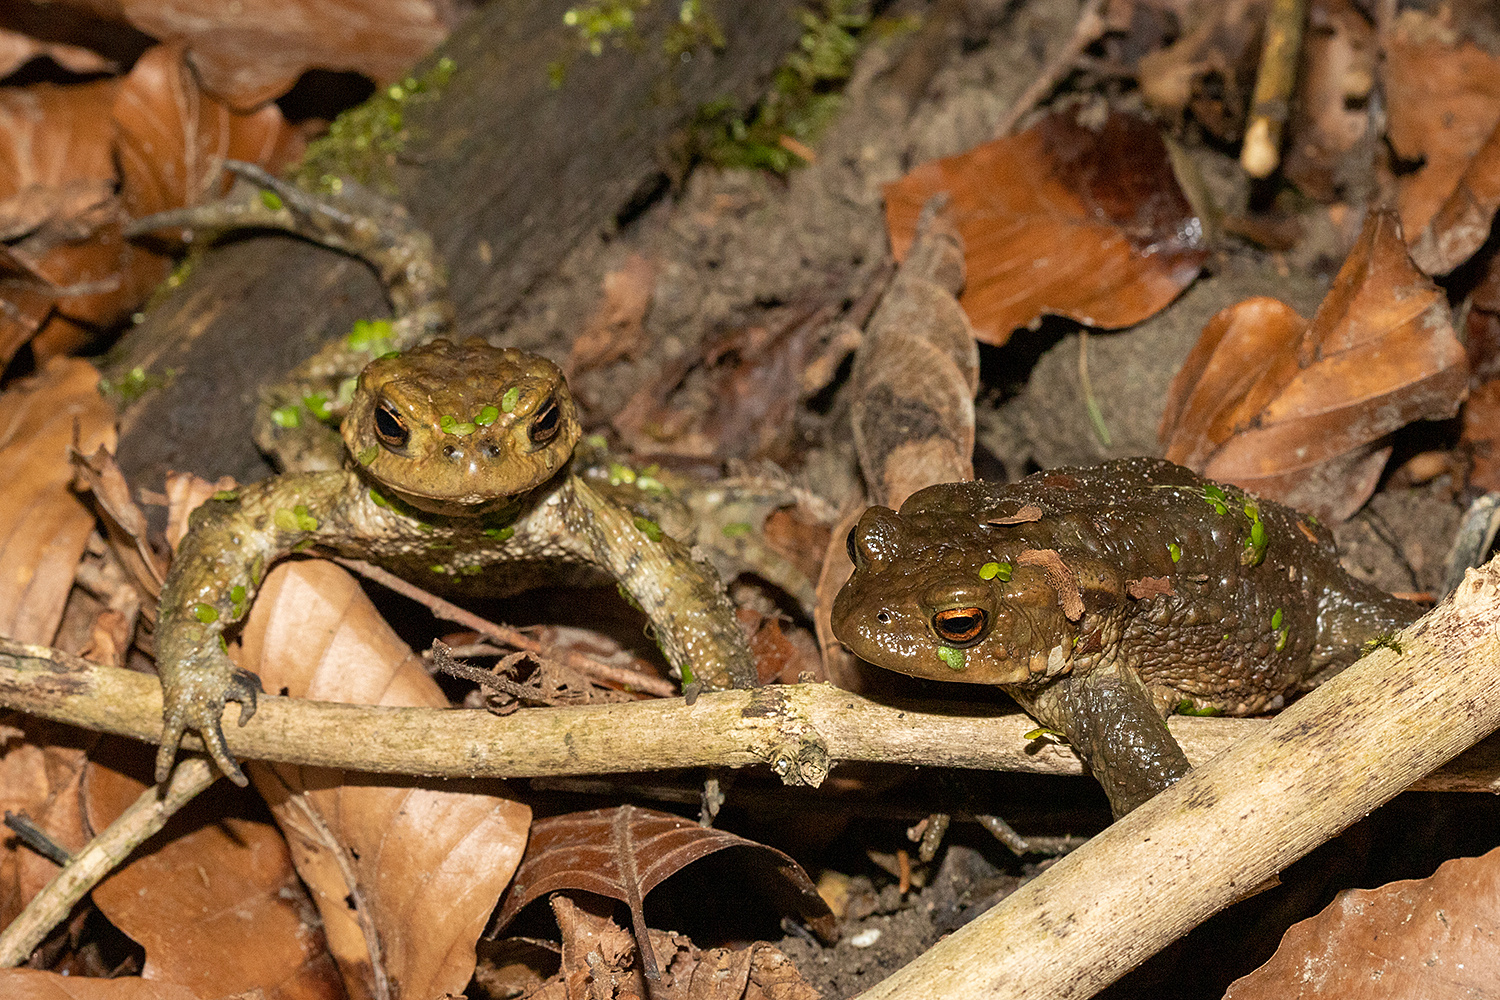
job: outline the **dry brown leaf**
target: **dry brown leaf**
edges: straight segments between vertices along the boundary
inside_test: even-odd
[[[4,717],[7,731],[0,761],[0,809],[25,815],[69,851],[82,848],[88,840],[80,784],[87,760],[86,749],[100,739],[96,734],[44,720],[9,713]],[[9,924],[39,890],[57,874],[57,866],[23,845],[16,838],[7,836],[0,845],[0,926]]]
[[[1500,379],[1492,379],[1471,390],[1463,411],[1461,443],[1469,449],[1472,464],[1469,472],[1468,485],[1483,492],[1500,491]]]
[[[1206,256],[1199,224],[1176,183],[1156,126],[1138,117],[1113,111],[1099,129],[1090,128],[1074,115],[1053,113],[1023,133],[984,144],[963,154],[923,164],[886,189],[887,221],[897,259],[905,257],[923,204],[936,193],[945,192],[952,198],[946,213],[954,222],[964,243],[967,283],[960,299],[980,340],[1003,345],[1015,328],[1031,325],[1046,314],[1063,315],[1092,326],[1112,328],[1133,325],[1163,308],[1193,279]]]
[[[295,872],[285,841],[273,824],[220,814],[223,800],[195,809],[197,821],[188,825],[175,820],[162,835],[170,839],[108,876],[91,894],[96,905],[113,924],[146,949],[142,978],[186,986],[205,998],[260,988],[266,1000],[341,1000],[346,994],[319,927],[307,924],[310,902]],[[222,782],[216,791],[224,795],[228,787]]]
[[[189,518],[192,512],[217,493],[236,489],[237,483],[233,477],[223,476],[216,481],[211,482],[194,474],[169,471],[166,476],[164,488],[168,504],[165,537],[174,552],[189,529]]]
[[[430,997],[461,990],[475,969],[474,943],[521,857],[531,816],[528,807],[459,783],[372,776],[334,770],[251,763],[250,773],[290,842],[296,866],[322,912],[328,941],[352,997],[374,996],[374,977],[384,978],[404,996]],[[280,566],[269,575],[244,629],[241,666],[258,673],[269,691],[322,700],[385,705],[447,707],[448,701],[407,646],[385,625],[350,574],[325,561],[304,561]]]
[[[307,69],[353,70],[383,82],[395,80],[446,37],[451,6],[434,0],[259,0],[230,4],[215,0],[120,0],[126,20],[142,31],[165,42],[181,42],[191,53],[192,62],[208,90],[240,109],[255,108],[285,93]]]
[[[1325,202],[1336,201],[1347,178],[1340,176],[1347,155],[1367,136],[1370,115],[1369,98],[1374,85],[1377,49],[1373,25],[1347,0],[1314,0],[1310,7],[1298,84],[1298,98],[1293,104],[1282,171],[1302,192]]]
[[[1489,212],[1493,215],[1493,189],[1500,181],[1494,175],[1492,154],[1488,168],[1477,156],[1500,124],[1500,56],[1492,56],[1470,42],[1457,40],[1439,20],[1414,10],[1402,11],[1391,37],[1384,39],[1383,79],[1388,111],[1387,139],[1401,158],[1422,166],[1400,179],[1398,207],[1407,238],[1415,243],[1458,188],[1470,166],[1490,176],[1477,180],[1492,196]],[[1448,270],[1453,264],[1435,256],[1428,274]],[[1428,238],[1440,243],[1439,233]]]
[[[6,77],[33,59],[45,56],[71,73],[85,75],[114,72],[117,68],[114,62],[86,48],[65,43],[44,41],[7,28],[0,28],[0,78]]]
[[[79,359],[53,359],[36,375],[14,385],[0,397],[0,481],[7,484],[0,498],[0,634],[25,642],[48,644],[57,628],[77,564],[95,519],[68,487],[74,475],[68,449],[76,440],[83,451],[115,446],[114,410],[98,395],[98,371]]]
[[[120,81],[111,79],[63,87],[42,83],[24,88],[0,88],[0,199],[8,199],[31,185],[55,187],[76,179],[114,182],[116,174],[112,156],[112,133],[108,116]]]
[[[765,884],[781,898],[777,902],[796,911],[823,935],[833,934],[834,922],[830,911],[801,867],[785,853],[727,832],[703,827],[673,814],[627,806],[548,817],[535,823],[526,855],[495,922],[500,930],[530,902],[552,892],[573,889],[626,902],[631,909],[637,942],[647,938],[642,900],[657,886],[684,867],[711,854],[733,847],[755,848],[754,856],[772,876]],[[656,978],[653,960],[646,966],[647,977]]]
[[[682,934],[650,930],[651,948],[663,977],[648,987],[635,960],[636,949],[631,936],[606,916],[594,915],[559,894],[550,900],[562,937],[561,967],[555,977],[531,995],[534,1000],[563,1000],[567,997],[650,997],[654,1000],[813,1000],[818,996],[783,953],[768,944],[754,943],[742,949],[716,948],[701,950]]]
[[[112,979],[78,977],[31,969],[2,969],[0,973],[0,992],[9,1000],[211,1000],[221,994],[198,994],[186,987],[129,977]]]
[[[255,163],[273,172],[301,156],[302,140],[272,104],[250,113],[240,113],[202,89],[185,61],[181,44],[156,46],[143,54],[122,82],[112,109],[125,205],[134,217],[200,203],[218,196],[224,192],[223,162],[228,159]]]
[[[151,546],[147,517],[135,502],[123,472],[108,451],[100,448],[91,455],[75,455],[75,470],[78,475],[78,489],[86,488],[92,493],[99,510],[115,554],[140,589],[153,600],[159,596],[167,568],[167,560]]]
[[[604,275],[602,300],[573,343],[564,368],[570,380],[579,372],[604,366],[631,354],[639,347],[644,335],[644,320],[654,293],[656,268],[646,257],[638,253],[632,253],[621,268]]]
[[[1160,430],[1167,457],[1216,480],[1232,483],[1329,520],[1343,520],[1360,507],[1373,490],[1388,451],[1383,438],[1411,421],[1452,416],[1464,398],[1468,372],[1462,348],[1452,333],[1445,295],[1411,266],[1394,215],[1376,212],[1367,220],[1364,231],[1312,321],[1299,330],[1300,318],[1288,307],[1269,299],[1249,299],[1213,317],[1173,383]]]
[[[1263,967],[1231,984],[1224,1000],[1307,1000],[1357,997],[1361,1000],[1403,1000],[1420,997],[1428,1000],[1493,997],[1500,978],[1500,954],[1494,946],[1500,931],[1500,852],[1499,848],[1480,857],[1448,860],[1426,879],[1397,881],[1373,890],[1347,890],[1318,915],[1295,924],[1287,932],[1273,957]]]

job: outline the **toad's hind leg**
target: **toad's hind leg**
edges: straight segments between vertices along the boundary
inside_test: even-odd
[[[241,179],[223,200],[157,214],[136,221],[126,231],[133,236],[177,226],[210,233],[263,228],[289,233],[360,259],[376,270],[393,309],[390,321],[357,325],[354,332],[334,339],[291,372],[281,384],[264,387],[255,422],[255,444],[276,458],[282,471],[315,471],[339,468],[343,452],[336,430],[356,374],[373,359],[391,351],[401,351],[451,331],[452,315],[444,270],[429,234],[413,222],[403,207],[349,180],[339,181],[337,188],[316,194],[277,178],[255,165],[229,161],[225,166]]]

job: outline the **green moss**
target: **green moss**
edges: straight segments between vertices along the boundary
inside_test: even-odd
[[[637,516],[633,518],[633,525],[644,534],[651,542],[660,542],[665,535],[657,523],[645,517]]]
[[[222,502],[231,502],[236,501],[239,497],[239,492],[236,490],[222,490],[214,493],[210,499]]]
[[[389,175],[389,165],[402,150],[408,138],[407,113],[412,106],[436,100],[456,69],[455,61],[445,55],[420,76],[411,76],[378,91],[366,102],[340,115],[330,126],[326,135],[310,144],[302,162],[293,173],[293,179],[304,186],[326,190],[337,186],[339,177],[348,176],[363,184],[395,194]]]
[[[870,25],[867,15],[850,12],[848,0],[827,0],[822,15],[806,10],[801,15],[803,30],[797,49],[786,58],[774,76],[772,88],[756,108],[747,115],[738,114],[735,103],[727,97],[700,107],[693,130],[698,148],[706,159],[719,166],[763,169],[782,174],[806,162],[797,150],[815,141],[838,112],[841,102],[840,86],[849,76],[861,44],[861,32]]]
[[[1201,717],[1213,717],[1223,715],[1223,709],[1211,706],[1198,708],[1191,699],[1182,699],[1177,705],[1175,711],[1181,715]]]
[[[358,320],[353,323],[350,333],[345,337],[345,344],[352,350],[365,352],[374,357],[382,357],[393,351],[395,342],[393,326],[388,319],[378,320]]]
[[[288,404],[272,410],[271,417],[274,424],[284,429],[295,429],[301,426],[300,406],[294,404]]]
[[[159,376],[148,374],[143,366],[136,366],[119,379],[101,378],[98,384],[101,395],[110,400],[120,409],[135,402],[149,390],[166,386],[176,375],[176,369],[167,369],[165,375]]]
[[[217,609],[211,605],[204,603],[195,603],[192,607],[192,612],[195,619],[201,623],[207,624],[211,624],[217,621],[219,617],[219,613]]]

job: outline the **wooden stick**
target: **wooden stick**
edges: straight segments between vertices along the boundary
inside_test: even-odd
[[[1188,775],[864,995],[865,1000],[1000,1000],[1013,997],[1086,998],[1500,726],[1500,568],[1493,562],[1469,574],[1453,598],[1400,634],[1401,651],[1381,648],[1296,703],[1261,730]]]
[[[176,766],[164,789],[158,785],[146,789],[127,809],[70,860],[27,905],[23,912],[0,932],[0,967],[11,968],[25,962],[54,926],[66,918],[73,906],[137,847],[162,828],[170,817],[221,776],[215,766],[204,758],[184,758]]]
[[[828,685],[804,684],[701,695],[691,707],[678,698],[599,706],[526,709],[498,718],[485,711],[373,707],[264,696],[249,726],[237,727],[238,708],[227,709],[223,729],[236,757],[387,773],[449,777],[534,777],[639,772],[675,767],[714,767],[771,764],[788,784],[818,784],[825,769],[836,761],[870,761],[1066,775],[1082,775],[1083,767],[1068,747],[1024,739],[1037,723],[1011,707],[983,704],[930,702],[875,702]],[[153,676],[94,664],[58,651],[0,639],[0,705],[80,727],[155,743],[161,728],[161,689]],[[1270,724],[1260,720],[1175,717],[1168,725],[1195,766]],[[1486,743],[1413,788],[1500,792],[1500,743]]]
[[[1279,166],[1282,132],[1289,115],[1301,55],[1308,0],[1272,0],[1265,27],[1262,55],[1252,99],[1251,113],[1242,147],[1241,166],[1253,178],[1266,178]]]

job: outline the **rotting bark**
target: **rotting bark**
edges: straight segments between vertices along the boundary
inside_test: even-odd
[[[561,16],[568,4],[488,5],[463,24],[430,61],[447,55],[457,65],[439,100],[410,107],[406,117],[411,138],[389,172],[400,199],[434,238],[449,266],[460,334],[496,331],[525,293],[585,235],[612,226],[665,180],[670,152],[700,105],[727,96],[746,104],[761,92],[772,71],[798,38],[797,0],[718,6],[727,46],[716,53],[699,46],[687,60],[667,58],[660,42],[676,5],[651,5],[637,14],[641,45],[607,45],[601,57],[576,56],[556,90],[549,86],[548,65],[570,52]],[[257,387],[280,376],[357,319],[389,312],[374,276],[362,264],[284,236],[261,235],[213,248],[204,254],[179,291],[149,313],[112,354],[108,374],[119,375],[139,366],[168,384],[149,393],[125,413],[118,459],[132,482],[156,489],[168,468],[254,480],[269,471],[250,441]]]
[[[1299,701],[1262,729],[1188,775],[864,995],[867,1000],[901,1000],[1029,997],[1086,998],[1095,992],[1500,726],[1500,560],[1470,573],[1453,597],[1398,636],[1399,649],[1381,648]]]

